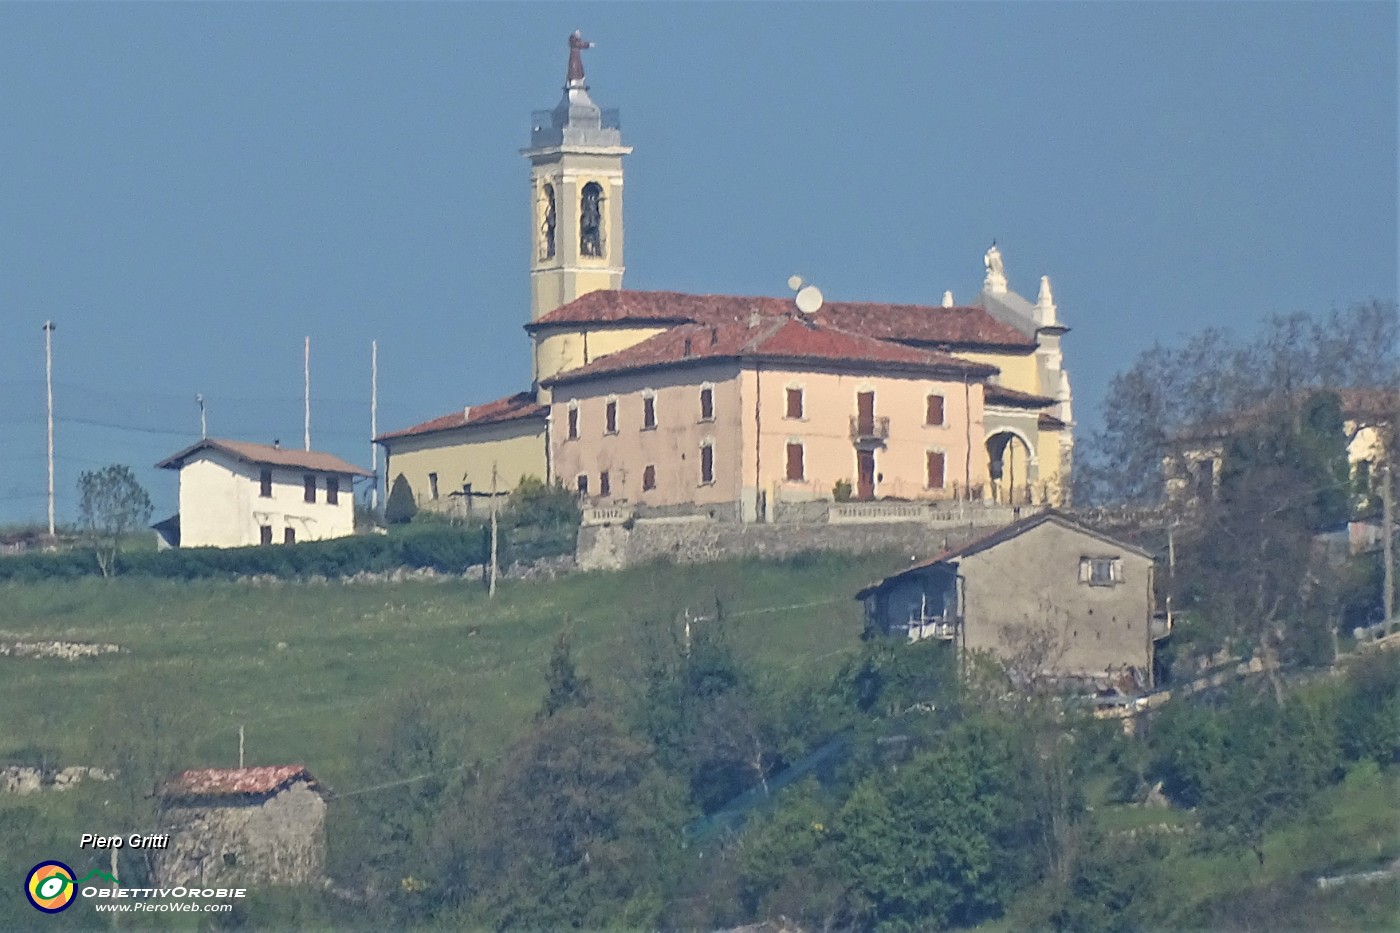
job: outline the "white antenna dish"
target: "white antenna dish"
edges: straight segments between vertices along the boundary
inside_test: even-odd
[[[803,282],[802,276],[794,275],[787,280],[789,289],[795,292],[802,288]]]
[[[804,314],[813,314],[821,308],[823,303],[823,295],[817,287],[809,285],[800,289],[796,295],[795,302],[798,310]]]

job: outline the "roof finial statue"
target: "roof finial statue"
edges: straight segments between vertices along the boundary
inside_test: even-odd
[[[984,281],[984,289],[990,293],[1005,293],[1007,289],[1007,280],[1001,254],[995,239],[983,257],[986,270],[986,275]]]
[[[1042,276],[1035,310],[1039,325],[1047,327],[1057,325],[1057,307],[1054,301],[1050,280],[1048,276]]]
[[[568,43],[570,50],[567,73],[567,88],[582,87],[585,75],[581,53],[582,51],[593,47],[593,43],[583,39],[580,29],[575,31],[569,36]]]

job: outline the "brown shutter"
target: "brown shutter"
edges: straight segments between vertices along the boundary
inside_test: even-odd
[[[944,396],[936,394],[930,394],[927,398],[927,405],[926,424],[933,426],[944,425]]]
[[[930,451],[927,455],[927,484],[929,489],[942,489],[945,484],[945,453],[940,451]]]
[[[713,446],[706,445],[701,448],[701,483],[710,483],[714,481],[713,464]]]
[[[568,439],[577,439],[578,435],[578,410],[571,408],[568,412]]]
[[[656,484],[655,477],[655,465],[648,465],[644,467],[642,482],[643,490],[650,490],[654,489]]]
[[[786,478],[791,481],[804,481],[804,449],[802,443],[788,443],[786,447]]]
[[[800,420],[803,416],[803,390],[800,388],[790,388],[786,390],[786,417],[790,419]]]
[[[647,396],[643,398],[643,428],[654,428],[656,424],[655,417],[654,397]]]

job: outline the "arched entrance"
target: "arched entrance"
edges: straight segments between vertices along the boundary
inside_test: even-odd
[[[989,499],[994,502],[1007,505],[1023,505],[1032,503],[1034,485],[1038,477],[1038,464],[1032,447],[1027,439],[1017,431],[1003,429],[992,434],[985,440],[988,457]]]

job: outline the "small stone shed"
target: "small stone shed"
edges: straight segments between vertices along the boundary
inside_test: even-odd
[[[267,886],[320,884],[324,876],[326,804],[319,783],[302,764],[264,767],[187,770],[175,776],[160,788],[161,832],[170,833],[169,847],[156,851],[155,876],[162,886]]]
[[[994,532],[910,566],[860,591],[856,598],[864,601],[867,635],[896,637],[913,641],[929,638],[944,639],[963,649],[989,651],[1025,677],[1048,676],[1151,686],[1155,638],[1165,633],[1154,629],[1153,558],[1148,552],[1079,523],[1060,512],[1050,510],[1012,523]]]

